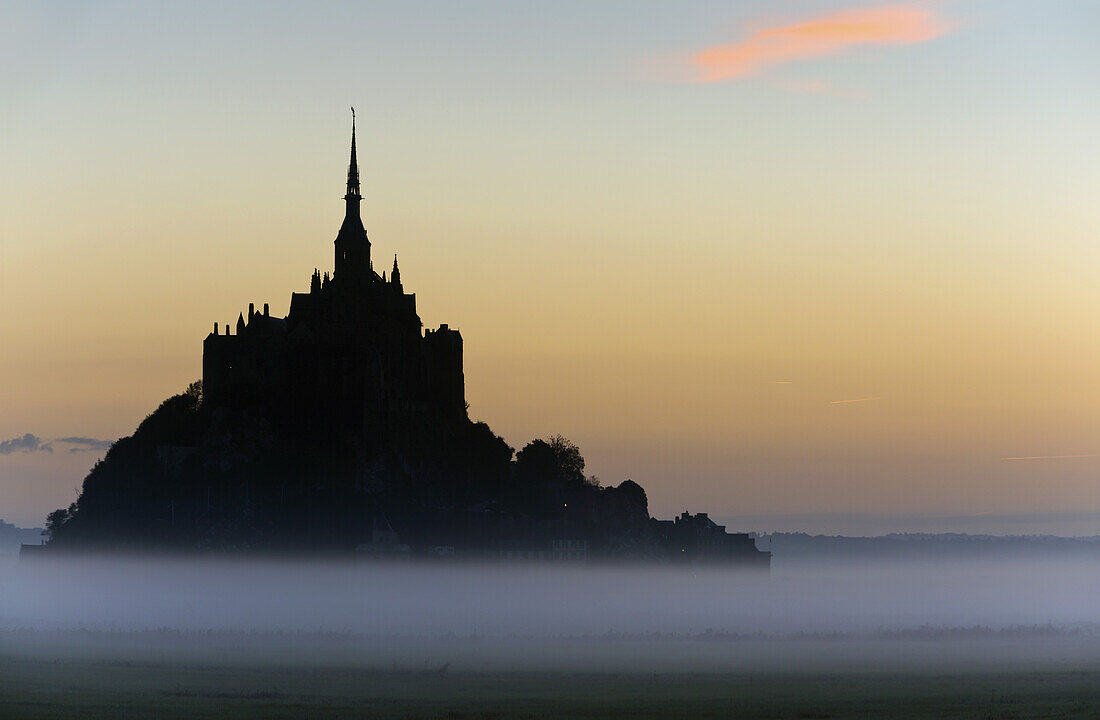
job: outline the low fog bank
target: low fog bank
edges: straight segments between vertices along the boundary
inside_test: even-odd
[[[467,637],[496,638],[542,638],[670,635],[680,637],[839,635],[881,636],[921,628],[983,628],[993,631],[1024,627],[1043,627],[1095,637],[1100,619],[1100,561],[886,562],[860,566],[776,568],[770,576],[713,569],[584,566],[365,564],[224,560],[51,558],[40,561],[0,563],[0,631],[152,631],[267,633],[328,633],[412,638]]]

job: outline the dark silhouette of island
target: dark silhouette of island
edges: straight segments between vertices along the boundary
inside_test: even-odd
[[[484,423],[470,421],[465,397],[462,334],[447,325],[424,330],[413,294],[405,291],[396,255],[389,272],[376,273],[363,221],[353,119],[343,222],[336,237],[334,273],[314,271],[306,293],[293,293],[287,317],[272,317],[267,303],[239,315],[233,327],[215,325],[203,343],[203,379],[162,403],[131,435],[116,442],[86,477],[78,501],[47,516],[48,550],[194,551],[353,554],[369,557],[425,556],[538,561],[584,561],[597,558],[678,562],[738,562],[767,568],[771,554],[759,551],[748,534],[731,534],[701,513],[663,522],[650,518],[645,490],[630,479],[608,488],[585,474],[585,462],[577,446],[560,436],[534,440],[516,453]]]

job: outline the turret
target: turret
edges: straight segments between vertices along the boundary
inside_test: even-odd
[[[429,397],[441,408],[453,413],[466,414],[464,385],[462,337],[459,331],[452,329],[446,324],[442,324],[437,331],[427,330],[422,339],[422,344]]]

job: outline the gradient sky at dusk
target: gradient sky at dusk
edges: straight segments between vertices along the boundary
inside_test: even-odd
[[[79,3],[7,4],[0,11],[0,129],[3,139],[0,227],[0,441],[18,437],[111,439],[128,434],[159,402],[201,376],[201,341],[214,322],[234,321],[251,300],[284,315],[292,291],[305,289],[314,267],[330,270],[347,160],[349,105],[357,106],[365,221],[376,261],[387,267],[395,251],[426,326],[447,322],[463,331],[470,416],[487,422],[514,447],[556,432],[573,439],[603,482],[640,481],[656,516],[701,509],[719,517],[879,515],[961,518],[954,529],[985,529],[983,517],[1027,516],[1020,531],[1097,532],[1100,503],[1100,54],[1100,5],[1089,1],[966,0],[907,3],[727,0],[723,2]],[[30,526],[70,501],[100,450],[57,441],[52,452],[0,452],[0,518]],[[1042,518],[1091,517],[1071,527]]]

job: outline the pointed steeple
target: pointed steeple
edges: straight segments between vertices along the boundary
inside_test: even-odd
[[[335,242],[335,262],[334,277],[358,276],[365,279],[371,274],[370,251],[370,244],[360,216],[360,207],[361,197],[356,149],[355,114],[352,107],[352,134],[350,158],[347,177],[346,205],[345,216]]]
[[[347,178],[347,192],[344,199],[350,201],[353,198],[360,199],[361,197],[356,149],[355,118],[355,112],[352,106],[352,118],[353,120],[350,159]]]
[[[397,256],[395,253],[393,266],[390,278],[392,283],[396,285],[400,285],[400,272],[398,266]]]

